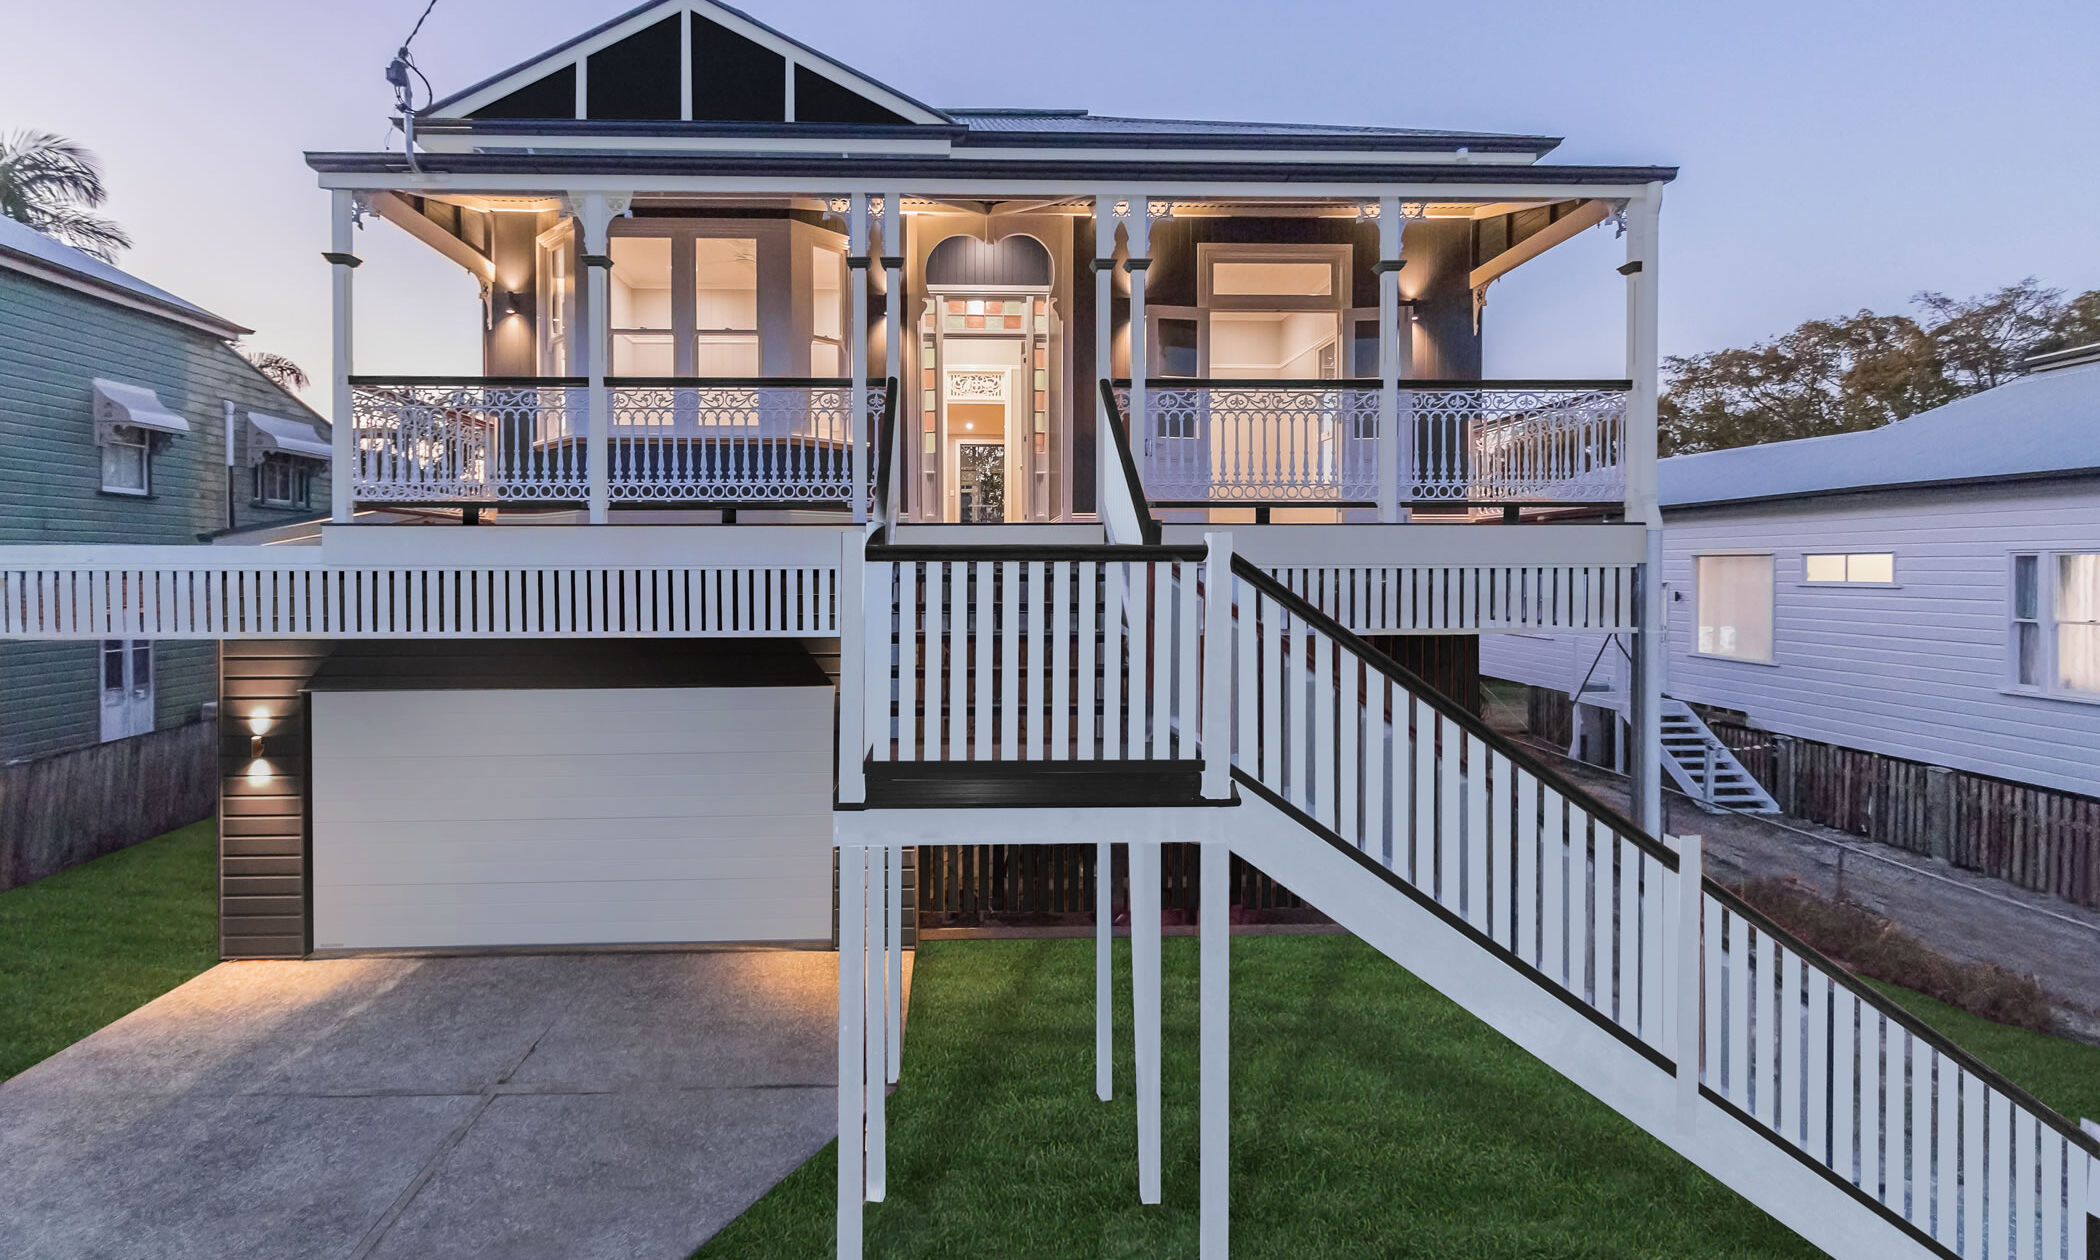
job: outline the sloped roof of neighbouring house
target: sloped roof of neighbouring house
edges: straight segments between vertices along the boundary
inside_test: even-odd
[[[147,310],[229,340],[247,335],[251,331],[71,246],[62,243],[12,219],[0,215],[0,267],[32,275]]]
[[[2041,371],[1874,430],[1670,457],[1658,463],[1660,501],[1665,508],[1798,497],[1917,485],[2023,479],[2100,472],[2100,354],[2092,358]]]

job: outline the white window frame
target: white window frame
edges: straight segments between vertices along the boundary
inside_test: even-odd
[[[154,439],[152,431],[140,426],[130,425],[115,425],[110,427],[98,450],[98,471],[101,489],[104,493],[134,497],[149,497],[152,492],[152,458]],[[136,451],[140,472],[140,486],[113,485],[110,481],[106,467],[102,465],[103,453],[112,450]],[[135,442],[127,435],[136,435]]]
[[[2100,692],[2066,688],[2060,681],[2058,608],[2061,594],[2061,560],[2068,556],[2100,554],[2100,546],[2012,551],[2006,554],[2006,613],[2005,690],[2013,694],[2088,704],[2100,704]],[[2036,600],[2035,617],[2020,617],[2017,598],[2019,562],[2024,559],[2032,560],[2036,567]],[[2036,683],[2023,683],[2020,678],[2020,626],[2033,625],[2037,627]]]
[[[1801,585],[1820,588],[1851,587],[1887,589],[1901,585],[1896,576],[1897,555],[1892,551],[1868,551],[1846,552],[1812,551],[1803,553]],[[1852,561],[1856,559],[1888,556],[1891,576],[1888,581],[1858,579],[1851,576]],[[1816,579],[1809,575],[1810,560],[1819,558],[1838,558],[1845,561],[1847,575],[1841,579]]]
[[[1777,600],[1776,559],[1773,553],[1765,551],[1709,551],[1694,553],[1692,559],[1692,589],[1693,601],[1692,636],[1688,653],[1698,658],[1773,668],[1777,666]],[[1698,631],[1705,622],[1703,607],[1704,595],[1700,574],[1700,561],[1710,558],[1762,558],[1770,569],[1768,585],[1768,621],[1771,642],[1768,656],[1761,658],[1699,650]]]

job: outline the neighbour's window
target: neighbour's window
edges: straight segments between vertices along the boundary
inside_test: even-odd
[[[1768,663],[1772,660],[1773,636],[1773,563],[1770,555],[1710,555],[1697,557],[1697,651],[1701,654]]]
[[[143,495],[150,493],[150,435],[141,427],[118,424],[111,429],[101,448],[102,490],[113,493]]]
[[[275,453],[264,456],[263,462],[255,467],[255,501],[265,506],[304,509],[310,504],[310,478],[309,461]]]
[[[2034,553],[2013,556],[2009,649],[2013,684],[2043,694],[2100,696],[2100,553]]]
[[[1805,580],[1810,583],[1894,584],[1894,556],[1889,553],[1850,553],[1846,554],[1812,554],[1805,556]]]
[[[2057,684],[2065,690],[2083,693],[2100,693],[2100,553],[2058,555],[2057,560],[2057,594],[2055,605],[2057,632]]]

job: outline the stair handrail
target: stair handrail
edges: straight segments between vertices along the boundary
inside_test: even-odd
[[[1429,685],[1421,678],[1320,610],[1241,555],[1234,554],[1233,574],[1282,606],[1314,630],[1330,638],[1400,686],[1456,726],[1595,817],[1674,873],[1678,868],[1677,849],[1640,831],[1619,811],[1604,804],[1589,791],[1552,768]]]
[[[1105,378],[1099,383],[1104,412],[1103,422],[1107,425],[1115,446],[1124,482],[1136,517],[1141,539],[1145,545],[1156,545],[1161,541],[1162,527],[1153,514],[1134,458],[1125,420],[1114,394],[1115,382]],[[1097,513],[1106,521],[1107,517],[1106,504],[1097,504]]]
[[[894,376],[886,378],[884,385],[884,400],[875,440],[874,510],[872,523],[876,529],[891,524],[897,520],[893,467],[902,457],[898,448],[897,413],[898,379]]]
[[[1233,574],[1383,674],[1469,734],[1590,814],[1674,872],[1679,869],[1676,849],[1644,832],[1620,813],[1536,759],[1299,596],[1240,555],[1234,555]],[[2100,1157],[2099,1140],[1921,1019],[1883,995],[1711,877],[1701,875],[1701,891],[1803,960],[1820,970],[1835,984],[2031,1113],[2040,1122],[2092,1157]],[[1703,1084],[1701,1092],[1718,1098]],[[1719,1000],[1710,994],[1701,1001]]]

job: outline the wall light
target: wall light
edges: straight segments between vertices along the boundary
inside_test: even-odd
[[[491,295],[491,314],[494,319],[501,320],[520,314],[519,295],[514,291],[496,288]]]

